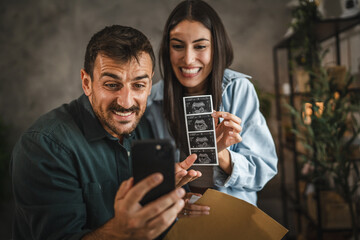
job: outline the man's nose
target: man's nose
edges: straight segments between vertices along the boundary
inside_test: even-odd
[[[133,106],[134,104],[133,94],[130,88],[130,87],[125,86],[121,88],[118,94],[117,101],[118,105],[122,106],[124,108],[129,108]]]

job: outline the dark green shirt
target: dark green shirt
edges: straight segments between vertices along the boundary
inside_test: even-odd
[[[106,132],[95,115],[87,97],[83,94],[81,97],[50,112],[41,117],[21,137],[14,149],[11,166],[15,204],[15,210],[13,234],[13,239],[78,239],[88,232],[99,227],[114,216],[114,198],[121,183],[132,176],[132,168],[130,154],[130,147],[133,139],[144,139],[154,137],[150,128],[144,117],[140,122],[136,130],[124,138],[123,144]]]

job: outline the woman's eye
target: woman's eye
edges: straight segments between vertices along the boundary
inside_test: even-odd
[[[172,44],[172,48],[176,49],[180,49],[184,47],[183,46],[178,44],[174,44],[173,46]]]
[[[199,45],[194,47],[196,48],[194,49],[205,49],[207,47],[204,45]]]

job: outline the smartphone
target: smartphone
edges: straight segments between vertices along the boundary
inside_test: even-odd
[[[151,174],[156,172],[160,172],[163,176],[163,182],[159,185],[148,192],[140,202],[143,206],[144,205],[175,189],[175,175],[174,171],[175,159],[175,148],[174,143],[170,140],[165,139],[157,140],[152,139],[150,140],[136,140],[132,142],[131,150],[132,160],[133,175],[135,184]]]

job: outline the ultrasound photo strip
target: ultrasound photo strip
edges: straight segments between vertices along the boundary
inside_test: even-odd
[[[186,126],[188,145],[190,154],[196,153],[198,157],[194,164],[195,165],[218,165],[218,159],[216,142],[215,123],[213,118],[210,114],[213,112],[212,97],[211,95],[200,95],[198,96],[184,97],[183,100]]]

